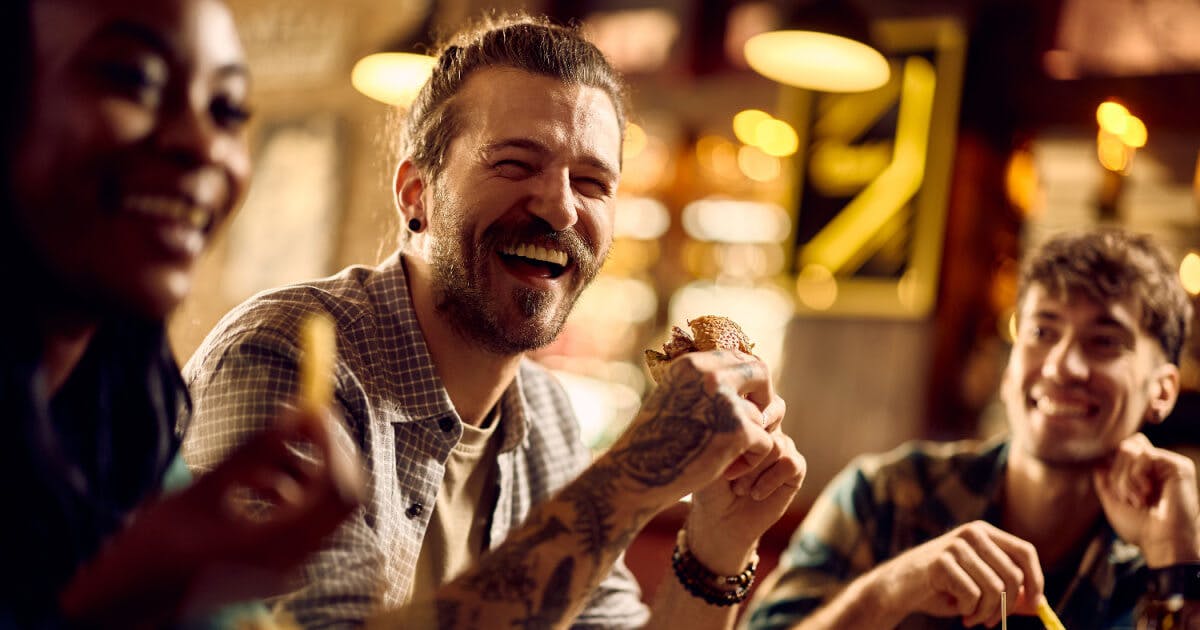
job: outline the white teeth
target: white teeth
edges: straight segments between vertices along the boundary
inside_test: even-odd
[[[150,195],[134,195],[125,198],[123,206],[128,210],[150,217],[182,222],[197,228],[202,228],[210,222],[211,213],[203,207],[193,204],[181,197]]]
[[[1088,411],[1088,406],[1086,403],[1065,401],[1058,401],[1045,397],[1041,397],[1036,400],[1036,405],[1038,410],[1045,414],[1055,416],[1079,416],[1086,415]]]
[[[522,244],[514,247],[510,246],[501,250],[501,253],[508,255],[521,257],[542,262],[545,262],[565,267],[568,261],[568,257],[566,253],[561,251],[549,249],[534,245]]]

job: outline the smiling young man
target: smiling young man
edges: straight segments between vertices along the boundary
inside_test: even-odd
[[[752,628],[959,628],[1000,622],[1000,592],[1007,592],[1008,612],[1030,616],[1038,599],[1044,596],[1068,628],[1131,628],[1134,605],[1150,588],[1197,594],[1200,554],[1196,471],[1190,459],[1153,446],[1139,430],[1144,424],[1161,422],[1173,407],[1179,391],[1178,362],[1193,309],[1171,266],[1149,239],[1112,230],[1054,237],[1033,253],[1022,271],[1017,314],[1017,332],[1000,391],[1011,431],[1004,440],[990,443],[912,444],[886,455],[861,458],[827,488],[798,532],[752,614]],[[1039,620],[1026,616],[1009,619],[1010,628],[1041,628]]]
[[[753,573],[756,539],[786,510],[804,475],[804,461],[779,429],[785,406],[771,388],[768,369],[754,357],[734,352],[696,353],[677,359],[615,446],[592,464],[561,386],[523,354],[554,340],[579,295],[597,273],[611,246],[624,117],[621,83],[601,54],[574,31],[529,19],[513,19],[459,34],[440,53],[433,73],[409,112],[394,195],[407,231],[400,253],[376,268],[352,267],[335,276],[259,295],[224,318],[186,368],[197,408],[185,456],[203,472],[262,427],[297,386],[295,329],[308,313],[327,312],[338,322],[337,406],[348,427],[344,436],[364,457],[371,481],[367,504],[311,563],[283,604],[304,627],[356,627],[380,609],[406,605],[421,615],[394,618],[407,627],[556,627],[572,620],[587,627],[727,627]],[[649,517],[691,491],[696,497],[681,539],[679,578],[666,581],[651,619],[619,554]]]

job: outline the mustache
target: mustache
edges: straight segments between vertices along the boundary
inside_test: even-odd
[[[486,251],[494,251],[499,248],[516,244],[532,244],[547,248],[566,252],[571,262],[587,271],[598,267],[595,244],[587,239],[573,228],[557,231],[544,221],[535,217],[518,223],[494,224],[485,231],[480,245]]]

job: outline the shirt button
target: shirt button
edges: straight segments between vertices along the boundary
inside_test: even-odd
[[[446,416],[448,417],[443,417],[438,420],[439,427],[443,432],[448,433],[452,432],[454,428],[457,423],[454,418]]]
[[[415,502],[408,507],[405,513],[410,518],[415,518],[423,514],[424,508],[423,504],[419,502]]]

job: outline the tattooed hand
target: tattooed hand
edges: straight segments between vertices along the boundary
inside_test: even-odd
[[[687,353],[671,362],[659,386],[648,398],[630,426],[605,457],[613,462],[621,475],[639,485],[648,499],[663,507],[709,484],[727,471],[735,476],[754,470],[776,449],[775,441],[763,427],[776,419],[764,413],[765,408],[781,415],[782,407],[772,408],[774,397],[767,367],[752,355],[727,351]]]
[[[423,611],[435,610],[438,627],[448,628],[491,627],[556,628],[574,617],[635,535],[658,510],[716,481],[722,485],[747,476],[773,498],[748,509],[755,515],[749,522],[758,523],[790,501],[789,481],[798,485],[804,466],[792,444],[777,432],[784,405],[772,390],[766,365],[752,355],[729,351],[693,352],[672,360],[659,385],[617,443],[555,497],[535,507],[519,529],[509,534],[501,547],[484,556],[475,568],[439,589],[436,600]],[[712,614],[711,607],[677,587],[668,587],[667,618],[690,611],[724,627],[733,621]],[[416,627],[403,610],[379,617],[380,627]]]

